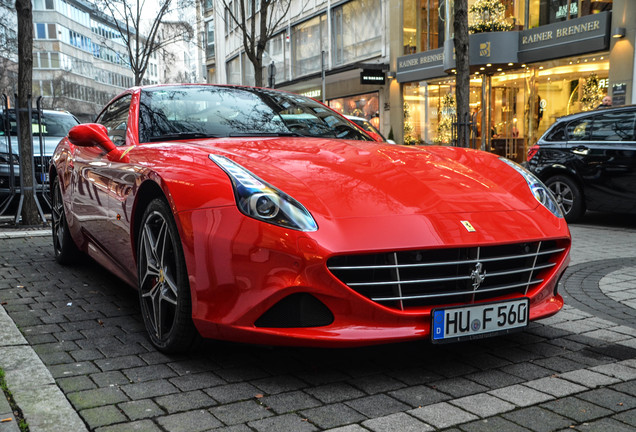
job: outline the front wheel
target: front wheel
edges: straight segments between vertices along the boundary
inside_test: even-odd
[[[178,232],[171,210],[163,199],[154,199],[144,212],[138,243],[137,257],[140,305],[145,327],[154,346],[164,352],[176,352],[188,350],[194,341],[197,333],[192,321],[192,313],[190,291],[184,257]]]
[[[585,212],[585,208],[583,200],[583,195],[580,188],[576,182],[567,176],[557,175],[547,179],[545,183],[546,185],[552,192],[556,198],[558,203],[562,206],[565,218],[568,223],[576,222]]]
[[[52,208],[52,236],[55,258],[58,263],[64,265],[73,264],[81,257],[81,253],[70,234],[66,218],[61,189],[60,180],[56,179],[53,185]]]

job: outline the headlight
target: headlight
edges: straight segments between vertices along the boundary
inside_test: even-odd
[[[247,170],[224,156],[210,154],[209,158],[228,174],[232,182],[238,207],[241,212],[253,218],[276,225],[302,231],[316,231],[318,227],[310,213],[297,201],[288,195],[259,178]]]
[[[539,202],[556,216],[562,218],[564,217],[562,210],[551,191],[532,173],[518,164],[510,160],[503,157],[500,157],[499,159],[516,170],[520,174],[521,174],[526,181],[533,195]]]

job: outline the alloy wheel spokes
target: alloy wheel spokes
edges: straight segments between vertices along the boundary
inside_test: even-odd
[[[173,277],[175,264],[174,259],[172,239],[169,234],[167,222],[160,214],[155,214],[147,219],[142,235],[140,256],[144,271],[140,285],[142,299],[145,299],[145,303],[148,309],[148,318],[156,336],[161,339],[163,335],[171,330],[174,324],[174,310],[177,304],[177,298],[178,286]]]

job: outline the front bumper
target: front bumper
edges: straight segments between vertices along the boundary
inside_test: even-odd
[[[430,338],[431,311],[436,307],[458,303],[427,305],[400,310],[380,304],[358,293],[336,278],[327,268],[327,260],[335,255],[482,245],[493,245],[550,239],[559,241],[565,248],[539,285],[534,286],[525,294],[530,300],[530,321],[556,314],[563,307],[563,298],[556,293],[556,285],[569,263],[570,234],[564,221],[554,217],[541,207],[531,212],[508,212],[458,215],[412,215],[395,217],[390,220],[369,219],[319,221],[320,229],[312,234],[292,231],[253,220],[242,215],[233,206],[179,213],[177,219],[184,248],[193,302],[193,321],[203,337],[253,343],[310,346],[355,346]],[[271,327],[272,320],[262,319],[278,310],[282,313],[296,312],[298,326],[294,326],[293,317],[285,327]],[[470,220],[478,231],[470,233],[454,223],[460,220]],[[485,301],[495,301],[519,298],[521,294],[505,294]],[[332,316],[321,314],[323,305]],[[303,321],[302,310],[312,317]]]

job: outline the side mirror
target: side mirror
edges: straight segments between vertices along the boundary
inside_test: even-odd
[[[68,132],[68,139],[73,145],[81,147],[98,147],[105,151],[109,160],[116,161],[127,162],[127,156],[121,149],[116,146],[109,137],[107,129],[103,125],[95,123],[88,123],[86,124],[81,124],[74,127]]]

